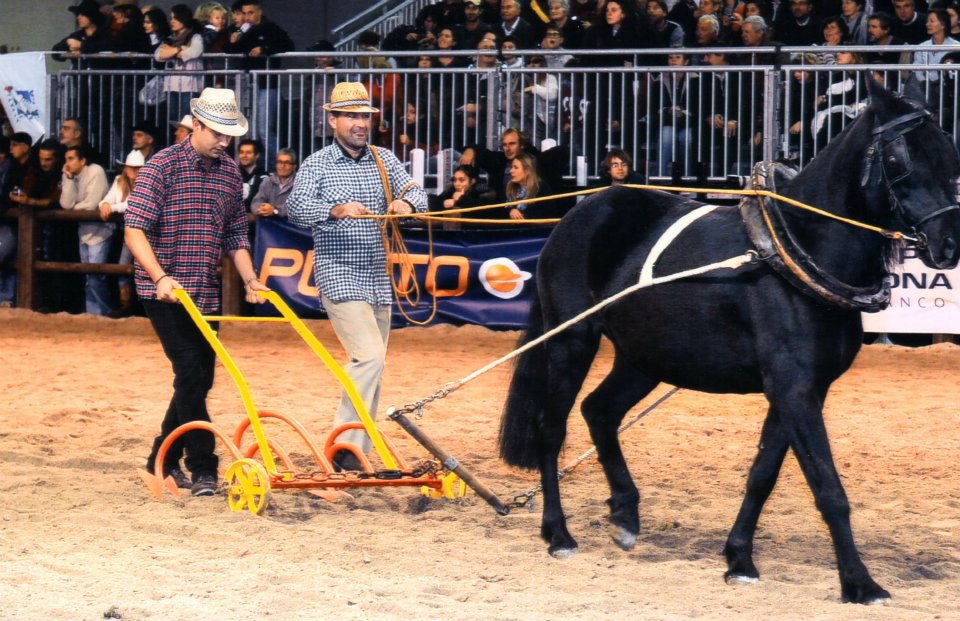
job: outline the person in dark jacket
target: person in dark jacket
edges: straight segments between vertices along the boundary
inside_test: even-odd
[[[243,0],[242,9],[245,22],[238,32],[231,35],[228,52],[247,55],[242,68],[248,70],[278,69],[276,65],[269,65],[268,56],[293,51],[294,45],[289,35],[278,25],[264,16],[260,0]],[[257,99],[258,137],[264,144],[264,153],[269,157],[281,147],[278,141],[279,113],[279,102],[275,92],[277,78],[270,76],[260,76],[257,83],[258,95]]]

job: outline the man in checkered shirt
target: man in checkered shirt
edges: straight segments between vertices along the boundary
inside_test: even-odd
[[[287,202],[288,220],[295,225],[312,229],[314,244],[314,277],[327,315],[350,360],[346,369],[372,418],[376,415],[390,326],[392,294],[386,263],[386,254],[377,223],[373,218],[355,218],[367,214],[406,214],[426,211],[427,201],[423,188],[417,186],[391,151],[368,145],[372,113],[376,112],[362,83],[344,82],[336,86],[325,109],[335,134],[335,142],[307,158],[302,164]],[[362,470],[358,454],[342,449],[332,459],[338,470]],[[355,445],[363,454],[370,450],[371,440],[363,430],[352,430],[341,435],[339,441]],[[345,391],[335,418],[335,426],[360,420]]]
[[[160,448],[168,436],[183,423],[210,420],[205,399],[214,382],[215,352],[173,292],[176,288],[185,290],[203,314],[216,313],[220,307],[219,268],[224,254],[230,256],[246,286],[246,300],[252,304],[265,301],[256,292],[268,289],[257,280],[249,250],[247,217],[241,196],[241,178],[237,164],[225,153],[233,137],[245,135],[249,124],[240,112],[232,90],[206,88],[198,99],[192,99],[193,131],[190,137],[159,152],[141,169],[136,188],[130,193],[125,219],[125,241],[136,260],[135,280],[138,295],[174,371],[174,393],[147,461],[147,472],[154,473]],[[210,496],[216,492],[218,459],[212,432],[194,429],[174,440],[163,457],[161,476],[171,477],[178,487],[189,488],[194,496]],[[192,475],[192,483],[181,469],[180,458],[185,455],[185,463]]]

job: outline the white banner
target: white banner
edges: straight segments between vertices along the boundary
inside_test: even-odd
[[[0,55],[0,99],[14,131],[29,133],[35,141],[49,134],[47,124],[47,84],[46,66],[43,53],[30,52]]]
[[[960,293],[957,289],[960,284],[960,267],[947,271],[940,271],[928,268],[918,259],[916,248],[907,247],[899,260],[900,269],[894,276],[890,306],[882,312],[862,314],[864,331],[881,333],[960,334]]]

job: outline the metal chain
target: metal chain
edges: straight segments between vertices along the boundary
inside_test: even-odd
[[[461,387],[464,382],[460,381],[454,381],[441,386],[438,390],[431,395],[425,398],[415,402],[406,404],[395,410],[404,414],[415,413],[416,419],[422,419],[424,415],[423,407],[432,402],[446,397]]]

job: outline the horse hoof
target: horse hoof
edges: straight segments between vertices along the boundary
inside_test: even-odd
[[[578,552],[578,547],[566,548],[568,547],[561,547],[559,548],[553,548],[549,550],[549,554],[554,558],[562,560],[575,556]]]
[[[741,574],[728,574],[724,576],[725,583],[733,585],[746,584],[754,584],[760,582],[758,577]]]
[[[635,546],[637,541],[637,535],[622,527],[618,526],[613,526],[611,529],[611,536],[615,544],[623,550],[628,551],[632,550]]]

